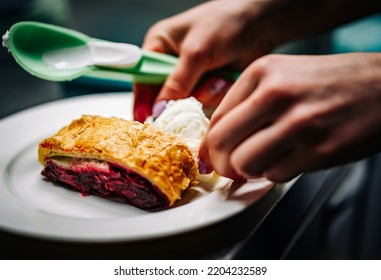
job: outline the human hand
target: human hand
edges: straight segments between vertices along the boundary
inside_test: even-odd
[[[362,158],[380,150],[381,144],[381,55],[356,53],[325,56],[301,56],[269,55],[255,61],[245,70],[218,107],[212,117],[209,129],[199,152],[201,160],[207,165],[209,170],[213,168],[221,175],[232,178],[244,177],[249,178],[263,176],[275,182],[283,182],[289,180],[303,172],[324,168]]]
[[[226,66],[236,69],[243,69],[256,58],[272,50],[273,46],[267,37],[270,33],[260,28],[262,19],[260,15],[269,1],[251,1],[245,0],[239,1],[222,0],[207,2],[183,13],[161,21],[156,24],[148,31],[142,47],[145,49],[179,56],[179,61],[173,74],[169,76],[162,88],[153,86],[139,85],[134,85],[135,102],[134,107],[134,113],[135,119],[142,121],[151,114],[151,107],[160,100],[166,100],[184,98],[193,95],[201,101],[205,107],[212,107],[219,103],[232,82],[212,77],[200,86],[201,77],[211,70]],[[253,37],[254,32],[259,30],[264,32],[259,32]]]

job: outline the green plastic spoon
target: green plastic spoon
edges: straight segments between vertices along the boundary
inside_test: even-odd
[[[40,78],[53,81],[69,81],[83,76],[136,82],[154,84],[162,83],[173,70],[178,58],[168,55],[142,50],[136,46],[128,44],[110,42],[93,38],[77,31],[53,25],[37,22],[26,21],[14,24],[3,37],[3,43],[12,54],[19,65],[31,74]],[[73,62],[77,62],[86,57],[88,62],[70,66]],[[119,61],[127,58],[128,62],[124,64]],[[92,61],[94,55],[100,59]],[[116,52],[121,57],[115,57]],[[66,63],[66,67],[61,66]],[[107,61],[111,57],[111,61]]]
[[[54,81],[69,81],[83,76],[115,80],[130,81],[151,84],[161,84],[174,69],[178,59],[174,56],[143,50],[136,46],[128,44],[111,42],[93,38],[74,30],[40,22],[25,21],[14,24],[3,37],[3,45],[7,47],[19,65],[33,75],[43,79]],[[234,79],[238,77],[237,73],[226,71],[220,71],[222,76]]]

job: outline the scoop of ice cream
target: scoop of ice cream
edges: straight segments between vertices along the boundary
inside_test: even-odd
[[[198,156],[198,150],[202,140],[207,130],[209,124],[209,120],[205,115],[202,109],[202,104],[193,97],[188,97],[190,98],[169,101],[164,111],[153,121],[153,125],[167,132],[174,134],[183,139],[192,151],[195,158]]]

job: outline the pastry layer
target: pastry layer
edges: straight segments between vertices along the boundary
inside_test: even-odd
[[[149,124],[143,124],[114,117],[110,118],[86,115],[58,131],[54,136],[46,139],[40,143],[38,152],[39,160],[45,167],[52,167],[51,160],[63,157],[88,160],[88,162],[95,160],[100,163],[105,162],[111,166],[115,166],[144,178],[166,198],[170,207],[175,201],[181,197],[181,193],[187,188],[197,183],[196,178],[198,174],[197,164],[190,150],[181,139],[158,129]],[[68,170],[73,169],[69,166]]]

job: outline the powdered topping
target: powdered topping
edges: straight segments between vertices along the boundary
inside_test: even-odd
[[[7,48],[8,52],[10,52],[9,43],[9,31],[5,31],[7,32],[2,36],[2,46]]]

